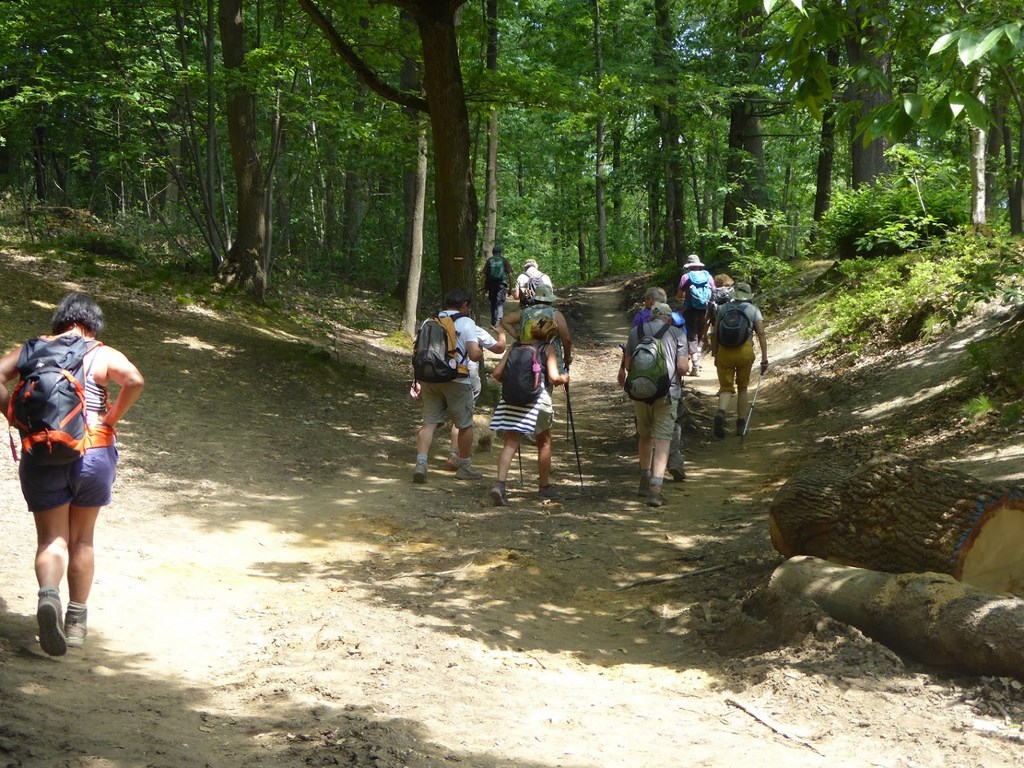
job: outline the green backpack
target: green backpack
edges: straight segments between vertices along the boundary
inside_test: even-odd
[[[649,334],[650,324],[646,323],[642,327],[642,336],[633,351],[624,387],[627,394],[631,399],[652,404],[668,395],[670,390],[671,381],[668,364],[661,340],[670,327],[667,323],[653,335]]]
[[[507,277],[504,260],[501,256],[494,255],[489,258],[487,262],[487,272],[488,282],[495,283],[504,282]]]

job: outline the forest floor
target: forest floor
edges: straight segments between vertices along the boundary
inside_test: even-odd
[[[666,484],[666,506],[651,510],[635,494],[637,475],[631,407],[613,381],[628,323],[621,284],[581,289],[563,298],[577,337],[569,429],[565,395],[555,394],[555,477],[564,498],[542,503],[535,499],[535,451],[522,449],[524,487],[512,486],[507,509],[488,504],[497,450],[481,449],[474,458],[486,479],[462,483],[442,469],[447,444],[436,440],[427,485],[411,484],[418,406],[408,396],[408,356],[382,343],[398,318],[380,318],[379,331],[326,327],[321,338],[304,338],[233,317],[62,274],[60,265],[0,247],[0,339],[5,349],[44,329],[55,301],[71,288],[96,294],[109,318],[105,340],[132,357],[147,378],[146,392],[120,428],[121,462],[113,503],[101,516],[87,647],[56,659],[42,654],[35,636],[34,526],[22,503],[14,463],[0,461],[0,768],[296,768],[300,766],[532,768],[656,768],[672,766],[947,766],[987,768],[1024,765],[1022,684],[1012,679],[953,676],[915,665],[825,615],[804,615],[800,627],[758,618],[752,600],[781,559],[769,545],[766,507],[799,464],[839,451],[852,462],[889,448],[941,459],[995,482],[1020,481],[1022,438],[1009,430],[974,430],[970,441],[953,416],[968,341],[993,318],[963,325],[936,346],[912,345],[896,353],[829,367],[809,357],[813,343],[796,331],[793,318],[768,317],[771,360],[747,439],[711,437],[716,382],[711,361],[687,384],[686,482]]]

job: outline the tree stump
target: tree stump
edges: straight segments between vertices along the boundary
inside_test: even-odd
[[[1010,592],[1024,596],[1024,489],[1019,487],[993,488],[970,475],[932,463],[891,456],[856,469],[832,464],[813,465],[796,473],[779,491],[769,508],[769,525],[772,545],[782,556],[809,555],[841,564],[888,572],[943,573],[974,586],[994,592]]]
[[[891,574],[839,565],[810,557],[796,557],[786,561],[774,571],[768,589],[809,600],[835,619],[858,628],[866,635],[906,657],[954,671],[983,675],[1012,676],[1024,680],[1024,600],[1012,595],[999,595],[958,582],[948,574],[922,573]]]

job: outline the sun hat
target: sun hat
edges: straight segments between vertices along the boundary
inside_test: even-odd
[[[733,299],[739,301],[751,301],[753,298],[753,293],[749,284],[745,282],[735,283],[733,290]]]
[[[538,264],[535,260],[531,258],[532,259],[527,259],[524,263],[524,269],[531,267],[538,268]]]
[[[653,319],[661,317],[669,317],[671,320],[672,310],[667,303],[655,303],[651,308],[651,318]]]
[[[556,302],[557,298],[551,287],[544,283],[540,284],[542,285],[537,286],[532,297],[534,302],[552,304]]]
[[[698,267],[703,267],[705,266],[701,261],[697,254],[690,254],[687,258],[685,264],[687,268]]]

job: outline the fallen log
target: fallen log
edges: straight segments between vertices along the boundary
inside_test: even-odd
[[[855,469],[834,464],[812,465],[794,474],[777,494],[769,509],[769,528],[773,548],[786,557],[809,555],[842,564],[894,573],[915,572],[943,573],[983,589],[1024,595],[1024,489],[1017,487],[995,488],[970,475],[936,464],[899,457],[887,457]]]
[[[953,671],[982,675],[1009,676],[1024,680],[1024,599],[1009,595],[999,595],[959,582],[946,573],[894,574],[834,564],[812,557],[801,556],[788,559],[774,571],[768,589],[806,599],[837,620],[855,627],[866,635],[908,658]]]

